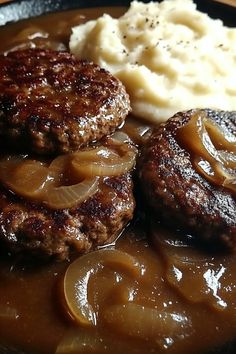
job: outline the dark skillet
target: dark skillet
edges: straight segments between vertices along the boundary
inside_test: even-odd
[[[16,0],[9,3],[0,5],[0,26],[12,21],[14,22],[19,20],[37,16],[48,13],[53,12],[65,10],[70,10],[78,8],[94,7],[107,6],[126,6],[131,2],[128,0],[24,0],[18,1]],[[202,11],[207,12],[211,17],[216,18],[222,18],[225,24],[229,26],[236,26],[236,8],[226,5],[215,2],[211,0],[195,0],[199,9]],[[148,2],[148,0],[143,0],[143,2]]]
[[[71,10],[81,8],[86,8],[108,6],[128,6],[130,2],[129,0],[23,0],[19,1],[15,0],[8,3],[0,5],[0,27],[11,22],[15,22],[20,20],[34,17],[49,13],[67,10]],[[225,24],[229,26],[236,27],[236,7],[234,8],[230,6],[218,3],[211,0],[194,0],[200,10],[207,13],[212,17],[222,19]],[[232,343],[226,347],[222,348],[216,352],[215,351],[208,354],[234,354],[236,351],[236,347],[234,343]],[[28,354],[18,350],[15,348],[10,348],[0,344],[0,354]],[[141,0],[144,2],[148,2],[148,0]]]

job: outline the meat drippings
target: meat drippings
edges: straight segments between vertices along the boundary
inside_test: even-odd
[[[108,267],[102,266],[94,272],[90,269],[90,279],[87,285],[87,298],[97,318],[96,325],[92,326],[71,323],[65,320],[65,314],[60,305],[62,297],[57,287],[61,283],[68,263],[50,264],[41,268],[18,264],[9,259],[2,263],[0,274],[1,284],[5,284],[0,289],[1,309],[4,304],[6,309],[2,316],[0,310],[0,336],[1,340],[30,352],[39,353],[96,353],[156,353],[198,353],[221,347],[235,337],[236,319],[236,267],[235,256],[211,254],[204,250],[198,245],[194,245],[191,236],[186,242],[186,236],[174,231],[168,232],[159,225],[152,226],[151,234],[154,247],[148,242],[145,227],[139,223],[134,227],[130,227],[116,243],[115,249],[125,253],[136,259],[141,270],[137,275],[130,274],[124,266]],[[75,278],[75,282],[81,280]]]
[[[236,195],[236,137],[233,135],[227,136],[223,129],[211,119],[207,118],[206,114],[200,111],[193,115],[187,123],[177,131],[177,138],[181,146],[183,146],[190,154],[192,158],[192,162],[197,172],[205,178],[211,183],[225,188],[235,195]]]

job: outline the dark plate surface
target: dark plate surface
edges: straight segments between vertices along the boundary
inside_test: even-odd
[[[0,4],[0,27],[12,22],[15,22],[20,20],[34,17],[49,13],[80,8],[85,8],[109,6],[128,6],[131,1],[127,0],[23,0],[19,1],[15,0],[5,4]],[[236,7],[234,8],[230,6],[218,3],[211,0],[194,0],[200,10],[207,13],[212,17],[222,19],[225,24],[229,26],[236,27]],[[12,349],[4,347],[0,343],[0,354],[27,354],[12,348]],[[236,353],[236,345],[232,344],[226,348],[220,350],[217,354],[229,354]],[[143,0],[143,2],[150,2],[147,0]],[[215,352],[210,354],[216,354]]]

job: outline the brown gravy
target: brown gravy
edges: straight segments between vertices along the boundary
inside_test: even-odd
[[[109,269],[104,268],[92,279],[89,289],[91,301],[102,316],[96,327],[89,329],[73,325],[64,312],[60,303],[59,289],[64,272],[68,266],[68,262],[42,265],[25,264],[2,251],[0,273],[0,353],[9,353],[4,346],[15,348],[35,354],[53,354],[63,337],[75,331],[100,340],[106,343],[98,350],[83,350],[81,353],[157,353],[174,353],[178,354],[214,352],[235,339],[236,325],[236,263],[235,255],[224,255],[210,254],[191,242],[187,243],[174,231],[168,231],[157,225],[151,227],[139,221],[138,217],[117,242],[115,248],[133,255],[143,267],[145,275],[135,281],[124,275],[120,276]],[[50,45],[49,41],[60,47],[62,42],[66,47],[71,26],[98,16],[105,12],[118,16],[122,13],[123,9],[102,8],[48,15],[40,18],[21,22],[1,28],[0,52],[4,52],[20,46],[26,37],[30,37],[31,45]],[[134,318],[132,313],[127,321],[121,318],[117,324],[104,317],[110,301],[122,299],[122,292],[128,290],[128,297],[138,305],[148,308],[148,313],[141,311],[142,316]],[[102,292],[109,278],[114,278],[114,273],[122,291],[112,292],[108,303],[102,301]],[[140,322],[146,329],[140,337],[139,332]],[[159,317],[163,319],[157,329],[155,320]],[[38,33],[41,37],[35,38],[34,33]],[[231,354],[236,351],[232,346]]]

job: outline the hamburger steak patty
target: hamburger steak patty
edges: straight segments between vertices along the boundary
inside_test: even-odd
[[[135,204],[132,191],[133,189],[131,174],[128,173],[121,176],[112,178],[106,177],[103,182],[99,191],[77,207],[69,209],[55,210],[51,210],[37,204],[32,203],[9,192],[2,188],[0,190],[0,238],[10,251],[15,253],[22,252],[25,254],[47,257],[54,256],[61,260],[68,258],[70,252],[82,253],[86,252],[99,246],[114,241],[125,226],[132,218]]]
[[[122,83],[105,70],[88,61],[78,61],[70,54],[66,52],[59,52],[48,49],[28,49],[11,52],[6,55],[0,55],[0,137],[18,146],[24,145],[27,149],[41,154],[48,153],[64,153],[75,150],[101,138],[106,135],[112,133],[124,120],[130,110],[129,98]]]
[[[197,172],[192,165],[189,152],[182,148],[179,144],[176,137],[176,132],[190,120],[191,116],[197,112],[197,110],[192,110],[187,112],[178,113],[164,124],[154,130],[150,139],[144,147],[138,164],[139,172],[139,177],[143,194],[146,201],[150,208],[154,211],[156,219],[162,219],[170,225],[182,227],[193,232],[201,238],[210,241],[212,245],[223,245],[232,250],[236,249],[236,202],[232,194],[222,187],[216,186],[210,183],[200,175]],[[227,112],[207,110],[201,110],[224,129],[236,135],[236,112]]]

